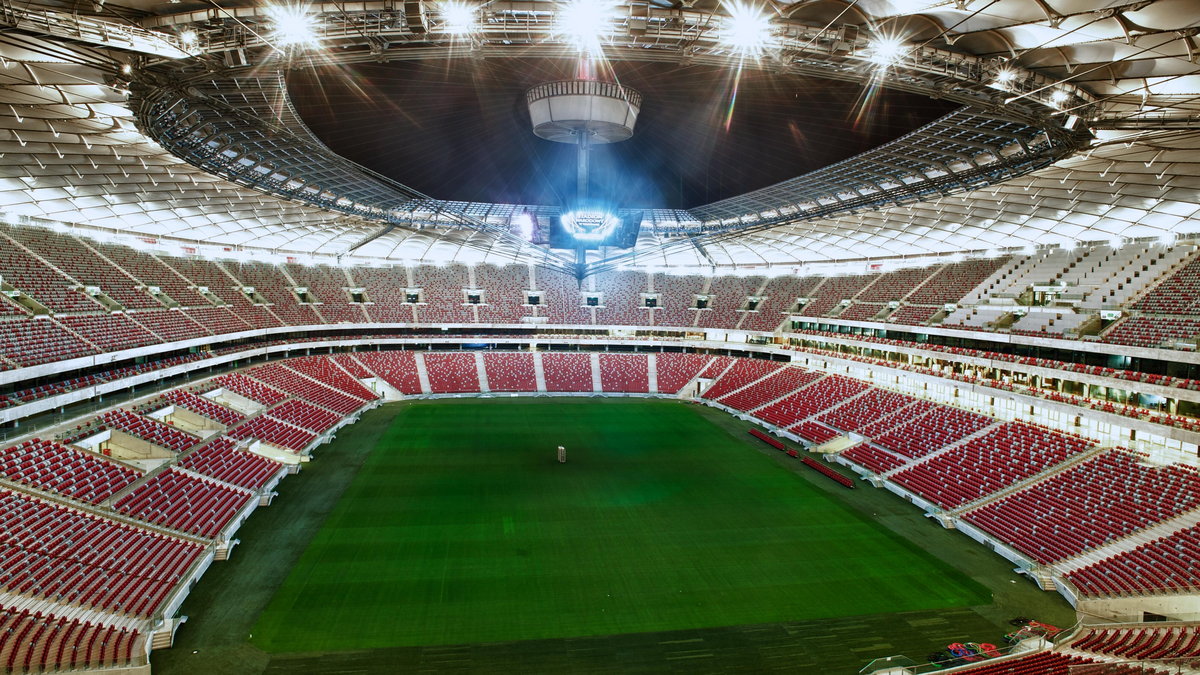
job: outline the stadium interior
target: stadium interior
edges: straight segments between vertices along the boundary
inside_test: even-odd
[[[400,672],[405,671],[1200,674],[1200,4],[1194,0],[0,0],[0,668],[6,672]],[[588,553],[623,571],[623,555],[645,558],[645,579],[570,576],[592,543],[564,534],[554,548],[555,509],[616,499],[595,532],[620,547]],[[453,547],[509,538],[523,565],[541,565],[539,585],[525,588],[497,550],[455,565]],[[490,503],[506,482],[547,496],[540,512],[518,500]],[[825,598],[819,574],[872,592]],[[385,556],[400,562],[367,571],[335,558]],[[589,486],[538,483],[543,474],[588,476]],[[519,435],[531,419],[573,439]],[[805,646],[792,621],[828,622]],[[519,462],[531,442],[548,464],[528,472]],[[610,602],[610,617],[577,617],[578,605]],[[680,577],[682,602],[649,590]],[[762,585],[733,578],[739,566],[762,574]]]

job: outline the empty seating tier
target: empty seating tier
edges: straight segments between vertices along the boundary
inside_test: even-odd
[[[343,418],[337,414],[297,399],[291,399],[269,410],[267,414],[271,417],[314,432],[323,432],[338,424]]]
[[[113,508],[134,517],[185,532],[211,538],[216,536],[253,497],[250,492],[195,477],[174,469],[169,469],[158,474],[116,502]]]
[[[179,464],[188,470],[210,476],[219,480],[251,490],[256,490],[266,484],[283,467],[280,463],[253,453],[237,449],[237,444],[233,439],[221,437],[189,453],[180,460]]]
[[[57,506],[5,490],[0,490],[0,586],[11,592],[48,598],[66,604],[77,604],[137,616],[149,616],[158,608],[194,561],[203,553],[203,546]]]
[[[1071,649],[1118,657],[1129,660],[1150,660],[1200,657],[1200,632],[1195,625],[1182,626],[1130,628],[1095,628],[1083,630],[1071,643]]]
[[[217,377],[212,382],[239,395],[265,405],[274,405],[286,399],[287,395],[264,384],[239,373],[232,373]]]
[[[1088,440],[1018,422],[1010,422],[896,474],[892,480],[943,507],[952,508],[960,506],[1030,477],[1090,448],[1093,444]]]
[[[119,667],[130,663],[141,642],[141,634],[135,629],[113,626],[7,606],[0,605],[0,667],[6,672],[39,672],[98,669]]]
[[[698,376],[712,357],[701,354],[660,353],[655,356],[657,384],[659,393],[676,394],[689,382]]]
[[[379,352],[363,352],[357,353],[352,357],[366,368],[402,393],[408,395],[421,394],[422,390],[419,373],[417,369],[414,352],[406,351],[383,351]]]
[[[545,352],[541,356],[547,392],[593,392],[592,366],[590,354]]]
[[[1200,588],[1200,567],[1195,562],[1200,559],[1200,524],[1139,546],[1131,550],[1100,561],[1066,575],[1067,579],[1085,596],[1120,596],[1167,593],[1184,593],[1195,594]]]
[[[361,407],[365,401],[324,385],[299,373],[280,363],[273,363],[252,368],[246,373],[253,378],[278,389],[291,393],[315,404],[343,414],[349,413]]]
[[[882,474],[902,467],[910,460],[869,444],[860,444],[843,452],[841,456],[863,467],[876,474]]]
[[[870,385],[860,381],[836,375],[828,375],[795,393],[787,396],[758,411],[760,418],[780,426],[793,426],[836,405],[868,389]]]
[[[32,439],[4,450],[0,458],[0,473],[10,480],[91,504],[98,504],[141,477],[140,472],[116,463],[99,458],[91,454],[65,447],[53,441]]]
[[[314,432],[291,425],[268,416],[260,416],[251,420],[228,432],[231,437],[242,440],[253,439],[295,452],[302,452],[318,436]]]
[[[769,403],[816,381],[823,376],[818,372],[802,370],[794,367],[785,367],[777,370],[769,376],[719,400],[723,404],[742,411],[749,411]]]
[[[536,374],[533,353],[525,353],[485,352],[483,356],[488,385],[491,391],[502,392],[531,392],[537,390]]]
[[[287,359],[287,367],[316,380],[327,386],[359,399],[366,401],[375,399],[376,395],[329,358],[323,357],[306,357]]]
[[[815,422],[809,421],[805,421],[791,429],[795,434],[806,440],[819,445],[827,442],[839,436],[838,432]]]
[[[914,398],[901,394],[880,389],[874,389],[822,415],[818,419],[822,423],[844,431],[858,431],[869,424],[879,421],[883,417],[895,413],[916,402]]]
[[[192,435],[159,422],[128,411],[118,408],[102,414],[99,418],[108,426],[175,452],[182,452],[198,443],[199,439]]]
[[[1126,451],[1112,451],[1091,459],[1062,473],[967,514],[965,519],[1045,564],[1066,558],[1200,506],[1200,476],[1193,468],[1181,466],[1156,467],[1143,464],[1141,458]]]
[[[767,375],[773,371],[783,366],[780,362],[758,359],[737,359],[732,367],[718,378],[708,389],[703,392],[703,396],[711,400],[718,400],[722,397],[739,389]]]
[[[874,438],[874,442],[879,446],[910,458],[918,458],[979,432],[995,422],[992,418],[945,406],[938,406],[926,414],[898,427],[883,435]]]
[[[237,412],[187,390],[175,389],[164,393],[165,398],[176,405],[182,407],[228,427],[234,426],[243,420],[244,416]]]
[[[477,363],[474,353],[424,353],[423,357],[429,380],[431,392],[436,394],[449,393],[475,393],[480,391]]]
[[[649,391],[648,368],[648,360],[645,355],[633,354],[599,354],[599,370],[603,392],[614,392],[645,393]]]

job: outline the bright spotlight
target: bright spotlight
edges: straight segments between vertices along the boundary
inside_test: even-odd
[[[758,53],[767,43],[770,36],[770,18],[751,5],[740,2],[734,2],[727,5],[729,16],[726,20],[721,35],[722,41],[728,46],[741,53]]]
[[[441,15],[445,32],[455,35],[466,35],[471,33],[475,28],[474,8],[464,2],[444,2],[441,6]]]
[[[868,47],[868,58],[872,63],[881,68],[886,68],[895,64],[902,60],[909,50],[905,42],[898,37],[881,37],[873,40]]]
[[[1056,90],[1051,93],[1050,98],[1051,103],[1057,106],[1061,106],[1068,100],[1068,94],[1062,90]]]
[[[304,45],[316,44],[317,40],[314,18],[307,13],[307,6],[295,5],[273,5],[266,8],[266,13],[271,19],[273,23],[273,38],[277,46]]]
[[[616,6],[614,0],[573,0],[562,5],[558,11],[557,22],[557,30],[581,51],[592,53],[599,52],[602,38],[610,29],[616,14]]]
[[[997,71],[990,85],[991,87],[1002,90],[1009,90],[1012,86],[1017,75],[1016,71],[1007,67],[1003,67]]]
[[[575,238],[582,241],[600,241],[605,239],[614,232],[621,222],[617,216],[611,213],[600,211],[573,211],[561,215],[561,221],[564,229]]]
[[[179,33],[179,38],[182,44],[186,46],[191,46],[195,45],[198,39],[197,33],[193,30],[189,29],[185,29]]]

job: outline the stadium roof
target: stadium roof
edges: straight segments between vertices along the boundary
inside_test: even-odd
[[[772,3],[762,51],[750,54],[729,46],[729,9],[702,1],[677,5],[617,3],[602,29],[603,53],[611,61],[644,61],[754,68],[791,75],[828,78],[938,97],[962,107],[911,134],[840,162],[755,191],[690,209],[643,210],[645,226],[633,252],[606,251],[597,265],[746,266],[931,254],[1191,233],[1200,202],[1197,136],[1200,131],[1200,6],[1190,0],[1095,3],[1085,0],[985,0],[950,2],[885,1]],[[439,4],[375,2],[314,4],[306,8],[313,44],[285,44],[266,5],[138,2],[125,5],[35,2],[0,13],[9,30],[0,36],[0,136],[4,153],[0,211],[141,235],[292,252],[408,260],[535,260],[567,265],[570,256],[527,243],[513,218],[552,211],[555,205],[453,202],[385,177],[338,156],[309,131],[292,106],[283,83],[288,69],[413,59],[571,58],[575,51],[554,21],[563,5],[546,2],[494,2],[472,8],[473,32],[459,35]]]

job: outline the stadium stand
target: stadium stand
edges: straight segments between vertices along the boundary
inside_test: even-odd
[[[395,323],[412,323],[416,321],[414,306],[407,303],[406,289],[411,288],[406,269],[402,267],[355,267],[348,272],[358,287],[363,288],[370,304],[364,305],[371,321]]]
[[[268,415],[273,418],[307,430],[319,433],[331,428],[336,425],[342,420],[342,416],[297,399],[291,399],[269,410]]]
[[[1091,441],[1020,422],[1011,422],[999,426],[988,433],[897,473],[892,480],[943,507],[955,508],[1030,477],[1092,447]]]
[[[32,320],[14,319],[0,321],[0,355],[18,366],[33,366],[67,359],[95,354],[101,351],[49,318]]]
[[[872,389],[865,394],[853,399],[822,415],[817,419],[824,424],[845,431],[859,431],[868,424],[880,422],[882,418],[902,410],[916,402],[914,398],[901,394],[880,389]]]
[[[729,370],[721,374],[709,388],[703,392],[703,396],[711,400],[719,400],[723,397],[767,375],[778,368],[782,367],[782,363],[760,359],[737,359]]]
[[[746,330],[773,331],[783,322],[787,314],[797,303],[798,298],[807,297],[823,277],[811,276],[798,278],[790,276],[777,276],[768,280],[762,291],[762,300],[754,312],[748,312],[740,327]]]
[[[679,276],[656,273],[652,277],[653,291],[659,295],[658,309],[654,310],[654,322],[656,326],[669,326],[686,327],[695,325],[697,311],[692,309],[695,305],[695,296],[702,293],[706,283],[705,278],[697,275]]]
[[[304,357],[289,359],[286,364],[288,368],[348,395],[365,401],[375,399],[376,395],[327,357]]]
[[[1195,626],[1180,626],[1158,627],[1149,626],[1133,628],[1091,628],[1081,631],[1070,643],[1070,649],[1134,660],[1149,660],[1200,657],[1200,633]]]
[[[240,321],[250,328],[278,327],[282,325],[279,319],[262,305],[253,303],[240,289],[242,285],[218,262],[194,258],[165,257],[159,258],[167,263],[175,270],[191,281],[193,286],[206,289]],[[200,316],[189,310],[189,314],[200,321]],[[204,325],[214,325],[201,320]],[[273,279],[280,278],[272,274]]]
[[[120,408],[116,408],[100,415],[100,420],[109,427],[121,431],[177,453],[182,452],[199,443],[199,439],[185,432],[157,421]]]
[[[527,265],[508,265],[501,267],[483,263],[475,268],[476,287],[483,292],[483,303],[476,308],[480,323],[488,324],[507,323],[519,323],[526,317],[532,315],[532,309],[527,303],[525,294],[529,289],[529,270]]]
[[[32,298],[53,312],[97,312],[104,308],[82,292],[81,284],[53,268],[12,239],[4,237],[0,242],[0,267],[4,272],[4,282]],[[4,231],[13,235],[25,228],[9,228]]]
[[[316,439],[317,433],[280,421],[269,416],[263,415],[252,419],[228,432],[231,437],[242,440],[249,439],[256,439],[262,442],[297,453],[301,452]]]
[[[658,392],[669,394],[676,394],[689,382],[699,375],[711,358],[707,355],[664,352],[656,355],[656,375]]]
[[[938,449],[957,442],[994,424],[994,420],[985,416],[945,406],[938,406],[925,414],[874,439],[875,443],[885,449],[910,458],[922,457]]]
[[[828,277],[812,291],[814,297],[801,309],[800,314],[804,316],[824,316],[832,310],[843,300],[852,299],[868,285],[878,278],[878,274],[857,275]]]
[[[593,392],[592,368],[590,355],[575,353],[556,353],[548,352],[541,355],[547,392]]]
[[[223,482],[239,486],[248,490],[258,490],[281,470],[282,465],[275,461],[250,452],[239,450],[235,440],[227,437],[220,437],[188,453],[180,460],[179,465],[187,470],[212,477]]]
[[[218,404],[191,391],[180,389],[166,391],[164,397],[170,402],[228,427],[234,426],[243,420],[244,416],[233,410]]]
[[[645,393],[649,392],[648,361],[646,355],[634,354],[609,354],[605,353],[599,355],[599,369],[602,391],[609,392]]]
[[[539,316],[546,316],[551,323],[567,324],[579,324],[588,325],[592,324],[591,312],[584,307],[584,300],[577,281],[569,275],[546,268],[538,268],[536,272],[536,290],[542,291],[541,298],[542,305],[538,310]]]
[[[935,273],[939,271],[936,267],[914,267],[896,270],[879,276],[871,285],[867,287],[857,296],[857,300],[867,303],[883,303],[902,300],[920,286]]]
[[[89,342],[99,347],[104,351],[113,351],[132,348],[160,342],[159,338],[149,332],[122,314],[111,315],[76,315],[56,317],[63,325]]]
[[[965,519],[1014,546],[1043,565],[1067,558],[1200,506],[1200,476],[1194,468],[1179,465],[1156,467],[1144,464],[1144,459],[1121,448],[1088,460],[1046,480],[966,514]]]
[[[325,323],[361,323],[369,320],[361,305],[350,304],[348,290],[351,286],[343,269],[322,265],[316,266],[288,264],[282,268],[295,283],[296,287],[307,288],[315,303],[313,307]]]
[[[53,441],[34,438],[8,448],[0,456],[0,474],[12,481],[58,494],[64,497],[92,504],[98,504],[131,484],[141,476],[140,472],[92,454],[69,448]]]
[[[797,392],[780,399],[757,412],[759,417],[779,426],[798,426],[806,419],[843,402],[869,388],[866,383],[837,375],[829,375],[821,378],[814,383]],[[816,430],[810,425],[803,428],[810,430]]]
[[[337,412],[345,414],[352,412],[363,405],[364,400],[342,392],[303,375],[283,364],[273,363],[250,369],[247,373],[254,378],[268,385],[293,394],[310,402]]]
[[[227,389],[242,396],[268,406],[277,404],[286,399],[287,395],[241,373],[232,373],[215,378],[211,382],[216,385]]]
[[[537,391],[535,366],[533,354],[527,353],[486,352],[483,356],[485,370],[490,390],[500,392],[528,392]]]
[[[414,353],[407,351],[385,351],[381,352],[358,352],[352,358],[360,363],[371,372],[404,394],[408,395],[421,394],[422,390]]]
[[[114,503],[114,509],[138,518],[184,532],[210,538],[215,537],[254,497],[248,490],[236,489],[171,468],[157,474]]]
[[[1195,593],[1200,587],[1200,569],[1194,562],[1200,558],[1200,524],[1140,545],[1133,549],[1091,564],[1083,568],[1067,573],[1066,577],[1083,596],[1126,596],[1171,593]]]
[[[1081,674],[1126,675],[1144,675],[1145,671],[1140,666],[1105,663],[1101,665],[1097,660],[1051,651],[1042,651],[1034,654],[1007,659],[999,662],[988,662],[954,671],[958,673],[968,673],[972,675],[1077,675]],[[1101,670],[1091,670],[1081,669],[1090,665],[1095,666]]]
[[[170,342],[206,337],[212,334],[209,330],[192,318],[187,312],[180,310],[149,310],[128,312],[125,316],[163,341]]]
[[[433,394],[479,392],[480,386],[477,364],[473,353],[435,353],[427,352],[422,355],[428,375],[431,390]]]
[[[421,289],[422,304],[417,305],[417,319],[418,323],[449,324],[475,323],[472,307],[466,306],[465,292],[470,286],[468,268],[464,265],[454,264],[446,266],[420,265],[413,269],[413,281],[416,287]]]
[[[151,532],[0,489],[0,587],[12,592],[136,616],[148,616],[158,609],[178,580],[203,551],[201,545]]]
[[[750,411],[791,393],[821,378],[821,374],[813,371],[807,371],[791,367],[785,367],[777,370],[765,378],[757,381],[752,385],[718,399],[720,403],[742,411]]]
[[[7,672],[41,672],[113,668],[130,664],[142,641],[141,633],[136,629],[121,627],[5,605],[0,605],[0,663]]]
[[[885,304],[873,303],[854,302],[836,316],[840,319],[859,321],[869,321],[875,319],[885,308]]]
[[[644,273],[628,271],[599,273],[595,279],[596,291],[601,294],[604,307],[596,309],[596,324],[650,325],[650,311],[644,307],[641,294],[647,292],[648,279]]]
[[[697,327],[732,327],[737,325],[741,318],[741,309],[747,305],[747,300],[759,290],[765,281],[764,277],[756,276],[744,277],[723,275],[712,278],[708,291],[708,311],[699,312]]]

